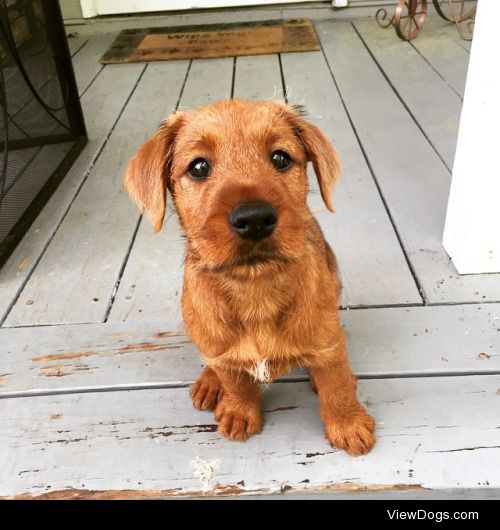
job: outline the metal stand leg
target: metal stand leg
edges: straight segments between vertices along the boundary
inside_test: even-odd
[[[433,0],[434,7],[440,16],[445,19],[456,24],[459,33],[462,39],[467,40],[472,40],[473,30],[476,11],[476,5],[474,4],[472,8],[466,8],[465,4],[465,0],[459,2],[452,0]]]
[[[393,25],[398,36],[403,40],[408,41],[414,39],[420,32],[423,26],[427,12],[427,0],[398,0],[398,4],[395,10],[393,17],[387,22],[388,17],[387,10],[383,8],[379,9],[376,13],[376,19],[379,26],[386,28]]]

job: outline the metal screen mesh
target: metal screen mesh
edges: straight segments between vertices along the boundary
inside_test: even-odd
[[[0,260],[20,237],[41,207],[42,199],[47,199],[48,185],[55,173],[75,150],[75,143],[86,134],[84,127],[59,8],[56,2],[40,0],[0,0]]]

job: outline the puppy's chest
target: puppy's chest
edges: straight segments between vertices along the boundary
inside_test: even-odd
[[[245,328],[258,328],[282,324],[289,314],[290,307],[294,305],[294,298],[291,293],[280,289],[274,289],[272,290],[259,292],[258,290],[254,290],[249,293],[239,293],[231,299],[229,311],[236,320],[240,321]]]
[[[252,376],[252,378],[261,383],[268,383],[290,370],[296,363],[296,358],[292,354],[294,347],[278,334],[271,332],[267,333],[261,330],[258,334],[248,334],[242,337],[230,350],[227,355],[223,355],[217,360],[226,364],[237,370],[244,370]]]

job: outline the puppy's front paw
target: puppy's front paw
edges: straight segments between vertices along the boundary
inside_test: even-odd
[[[214,410],[216,407],[223,394],[223,390],[222,385],[218,376],[211,368],[206,367],[198,379],[193,385],[190,390],[190,394],[194,407],[200,410]]]
[[[217,406],[215,413],[215,418],[219,423],[218,432],[227,438],[233,440],[245,441],[253,434],[261,433],[262,427],[262,418],[259,406],[252,403],[244,402],[232,396],[225,395],[221,400]]]
[[[373,447],[376,440],[374,432],[375,430],[375,423],[372,418],[364,409],[360,408],[360,410],[351,415],[340,418],[336,418],[325,422],[325,433],[326,437],[332,446],[344,450],[349,454],[353,456],[358,456],[368,453]]]

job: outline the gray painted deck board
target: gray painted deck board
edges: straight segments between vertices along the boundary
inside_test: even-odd
[[[407,43],[397,40],[387,32],[380,32],[380,28],[367,21],[355,21],[354,26],[389,79],[392,85],[404,100],[410,111],[446,164],[447,168],[452,171],[462,104],[462,100],[412,46]],[[463,49],[460,66],[466,70],[469,57]]]
[[[351,25],[342,23],[321,23],[316,26],[324,49],[346,105],[387,203],[404,246],[426,297],[430,303],[476,302],[500,300],[500,275],[458,275],[441,244],[450,183],[450,174],[397,97],[374,63]],[[365,77],[366,83],[360,83],[360,71]],[[368,94],[376,94],[376,103],[370,98]]]
[[[68,46],[71,54],[73,58],[82,48],[88,41],[88,37],[80,36],[72,36],[67,38]]]
[[[425,30],[420,33],[418,38],[423,37],[423,40],[429,40],[433,38],[437,40],[438,42],[447,41],[453,42],[460,47],[467,53],[470,53],[471,41],[467,41],[461,38],[455,24],[445,20],[436,13],[427,17],[425,23]],[[417,38],[413,40],[416,42]]]
[[[122,188],[123,173],[128,160],[136,150],[156,128],[164,117],[168,107],[168,100],[164,93],[164,81],[173,77],[177,80],[177,94],[181,86],[187,63],[172,62],[149,65],[144,74],[145,83],[138,85],[105,147],[49,247],[6,321],[6,325],[37,324],[48,324],[68,322],[88,322],[104,320],[115,283],[139,218],[139,213]],[[134,65],[143,70],[144,66]]]
[[[454,38],[439,31],[435,31],[431,27],[429,32],[422,32],[417,39],[413,40],[411,44],[439,73],[461,97],[463,97],[468,66],[469,57],[469,53],[463,46],[464,41],[459,42]]]
[[[331,448],[323,437],[316,396],[307,383],[276,384],[264,393],[263,407],[265,424],[263,432],[244,443],[227,441],[216,433],[212,414],[199,412],[193,408],[186,389],[148,390],[138,391],[95,393],[5,400],[0,411],[2,451],[0,455],[0,496],[33,495],[92,497],[92,491],[105,492],[112,498],[162,497],[203,495],[203,483],[193,475],[192,461],[196,458],[220,461],[206,495],[232,495],[307,492],[349,493],[354,496],[361,491],[384,491],[388,497],[404,488],[431,495],[442,490],[461,490],[488,486],[487,496],[494,497],[500,492],[500,467],[491,463],[498,460],[498,409],[500,376],[371,380],[359,382],[359,397],[376,419],[378,443],[368,456],[354,458]]]
[[[343,304],[356,304],[355,300],[418,304],[420,300],[402,253],[356,139],[357,133],[409,258],[431,306],[379,307],[342,311],[352,366],[360,378],[360,396],[376,417],[379,442],[373,453],[357,460],[331,449],[323,438],[316,397],[311,393],[305,372],[294,371],[264,393],[265,431],[245,444],[227,442],[216,435],[212,414],[194,411],[185,388],[201,373],[202,360],[183,330],[179,301],[184,247],[177,221],[171,210],[163,232],[155,237],[144,218],[133,242],[133,233],[140,214],[120,189],[124,163],[175,104],[188,63],[150,63],[138,85],[144,65],[102,66],[97,62],[111,36],[91,37],[81,49],[69,40],[80,85],[90,142],[0,273],[0,322],[22,292],[0,334],[0,496],[49,494],[55,497],[161,497],[202,495],[202,484],[194,477],[190,462],[195,457],[222,460],[209,495],[271,495],[285,491],[298,497],[363,498],[498,497],[500,490],[498,435],[498,402],[500,390],[500,304],[431,305],[500,300],[500,275],[457,276],[440,244],[450,176],[365,50],[349,23],[325,22],[316,27],[354,126],[353,132],[320,53],[282,56],[291,103],[304,98],[312,118],[337,145],[345,166],[334,202],[338,213],[329,216],[315,193],[310,199],[340,258],[345,287]],[[180,107],[189,107],[230,96],[234,63],[234,96],[254,98],[282,97],[278,55],[192,62]],[[430,16],[419,38],[406,47],[420,52],[412,68],[436,70],[453,90],[462,93],[468,43],[461,41],[454,26]],[[397,78],[396,37],[391,29],[379,40],[377,31],[367,42],[410,108],[420,101],[407,80]],[[103,323],[116,282],[120,281],[107,323]],[[163,78],[150,72],[171,69],[172,75]],[[95,288],[100,303],[87,303]],[[87,232],[90,248],[78,244]],[[353,22],[371,35],[366,22]],[[107,255],[113,264],[108,270],[102,266]],[[33,322],[58,325],[29,327]],[[376,218],[375,230],[367,222]]]
[[[178,109],[188,109],[213,102],[230,97],[233,67],[233,58],[218,58],[216,59],[193,60],[191,66],[189,74],[182,96]]]
[[[98,61],[116,37],[114,34],[94,35],[81,50],[72,58],[78,89],[81,94],[87,88],[99,72],[103,69],[103,65]]]
[[[238,98],[254,100],[283,99],[283,88],[278,55],[261,55],[263,56],[236,57],[234,88],[234,97]]]
[[[320,52],[307,52],[299,54],[283,54],[282,58],[285,81],[291,104],[304,104],[309,119],[318,126],[332,141],[338,150],[342,166],[339,185],[332,197],[336,212],[332,215],[323,204],[315,178],[311,171],[310,187],[313,191],[309,198],[309,203],[338,259],[343,287],[341,304],[347,306],[380,305],[418,303],[422,301],[389,218],[374,183],[323,56]]]
[[[181,230],[176,217],[170,208],[168,219],[161,233],[157,235],[152,234],[152,228],[147,220],[143,219],[137,234],[109,315],[109,321],[146,321],[159,318],[171,323],[176,329],[183,324],[180,309],[180,301],[183,269],[182,264],[185,242],[181,235]],[[205,103],[230,98],[233,70],[233,58],[197,60],[192,62],[188,77],[179,104],[179,108],[193,108]],[[170,106],[169,112],[175,104],[175,100]],[[140,143],[136,143],[136,149],[140,148]],[[167,203],[172,200],[169,196]]]
[[[8,260],[0,270],[0,322],[4,321],[12,304],[16,299],[18,294],[37,266],[38,262],[65,215],[81,184],[100,153],[104,144],[136,82],[143,67],[136,65],[129,65],[124,69],[120,67],[106,68],[82,97],[81,102],[86,121],[89,141],[80,155],[44,208]],[[50,146],[46,146],[41,151],[47,150]]]
[[[153,322],[135,322],[0,329],[0,397],[28,394],[72,392],[100,389],[177,386],[190,384],[198,377],[202,366],[200,355],[178,323],[161,320]],[[500,373],[500,304],[470,305],[454,306],[342,310],[341,317],[347,336],[349,354],[354,371],[361,377],[395,377],[419,375]],[[294,372],[288,378],[304,377],[304,373]]]

